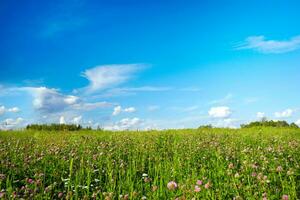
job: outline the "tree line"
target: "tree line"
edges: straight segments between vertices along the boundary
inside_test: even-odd
[[[264,117],[261,121],[250,122],[249,124],[242,124],[241,127],[242,128],[260,127],[286,127],[295,128],[299,128],[299,126],[297,124],[293,123],[289,123],[283,120],[281,121],[266,120]]]
[[[82,127],[81,125],[71,124],[31,124],[26,126],[26,130],[46,131],[72,131],[87,130],[91,130],[92,128],[88,126],[89,127]]]

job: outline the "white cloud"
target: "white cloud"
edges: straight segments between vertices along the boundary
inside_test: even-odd
[[[268,40],[263,36],[253,36],[246,38],[245,42],[241,45],[239,45],[236,49],[240,50],[241,49],[252,49],[262,53],[283,53],[292,51],[296,50],[300,48],[300,36],[296,36],[291,38],[288,40]]]
[[[265,117],[265,113],[263,112],[257,112],[256,115],[257,118],[260,119],[264,118]]]
[[[239,120],[235,119],[227,118],[229,119],[225,119],[219,120],[215,123],[213,124],[215,127],[224,128],[238,128],[239,125],[238,124]]]
[[[53,113],[61,111],[73,105],[79,101],[79,98],[75,96],[69,95],[64,95],[60,93],[57,89],[51,89],[44,87],[23,87],[25,88],[20,88],[20,90],[28,91],[34,97],[33,104],[34,108],[42,112],[49,113]]]
[[[61,116],[59,119],[59,123],[62,124],[66,124],[66,122],[64,116]]]
[[[210,117],[217,118],[228,118],[232,113],[232,112],[229,107],[223,106],[219,106],[221,107],[212,107],[209,111],[208,113]]]
[[[114,110],[112,114],[113,115],[115,116],[120,114],[122,110],[121,106],[117,106],[113,108],[115,109]]]
[[[274,114],[276,118],[288,118],[292,116],[294,112],[295,111],[291,109],[287,109],[281,112],[275,112]]]
[[[77,101],[78,103],[79,97],[73,96],[74,95],[69,95],[64,98],[64,102],[70,105],[71,104],[75,104]]]
[[[81,120],[82,120],[82,116],[76,116],[78,117],[74,117],[72,121],[74,124],[80,124]]]
[[[104,129],[111,130],[131,130],[140,129],[143,122],[144,121],[140,119],[135,117],[136,118],[125,118],[117,122],[112,125],[109,126],[105,126]]]
[[[297,124],[300,128],[300,119],[296,121],[295,124]]]
[[[6,111],[15,113],[20,112],[20,109],[17,107],[14,107],[10,108]]]
[[[0,115],[2,115],[6,112],[11,112],[16,113],[20,111],[21,110],[17,107],[14,107],[6,109],[6,107],[4,106],[0,106]]]
[[[112,114],[113,115],[115,116],[120,114],[122,112],[132,113],[136,111],[137,110],[133,107],[130,107],[122,109],[122,107],[121,106],[118,106],[114,107],[114,110]]]
[[[132,113],[136,111],[137,110],[133,107],[127,107],[129,108],[125,108],[123,111],[125,112]]]
[[[110,88],[117,85],[121,84],[127,81],[132,78],[133,75],[138,71],[142,69],[147,65],[143,64],[121,64],[119,65],[105,65],[99,66],[89,69],[82,73],[82,76],[89,80],[89,86],[86,88],[89,93],[93,92],[100,91],[104,89]]]
[[[6,111],[5,106],[0,106],[0,115],[3,115],[5,112]]]
[[[0,125],[0,129],[3,130],[8,130],[17,128],[21,126],[24,121],[24,119],[20,117],[19,117],[15,119],[10,118],[6,119],[3,121],[2,122]]]

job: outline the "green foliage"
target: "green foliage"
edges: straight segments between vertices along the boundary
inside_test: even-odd
[[[98,131],[79,131],[75,132],[63,131],[39,131],[33,130],[0,132],[0,194],[3,199],[98,199],[111,200],[115,199],[124,200],[128,199],[132,200],[149,199],[153,200],[178,199],[264,199],[288,199],[299,199],[300,183],[299,175],[300,171],[300,129],[288,128],[283,128],[220,129],[208,128],[210,129],[199,129],[155,131],[126,131],[120,132]],[[176,182],[178,187],[168,186],[171,181]]]
[[[80,125],[70,124],[30,124],[32,125],[27,125],[26,128],[27,130],[44,131],[77,131],[86,129],[87,130],[91,130],[91,127],[88,127],[84,128]]]
[[[284,121],[275,121],[271,120],[269,121],[265,119],[264,119],[261,121],[250,122],[249,124],[245,124],[241,125],[242,128],[246,128],[259,127],[283,127],[300,128],[294,123],[289,124],[288,122]]]
[[[206,125],[202,125],[197,128],[200,129],[205,128],[203,129],[207,128],[205,129],[212,128],[214,127],[210,124]]]

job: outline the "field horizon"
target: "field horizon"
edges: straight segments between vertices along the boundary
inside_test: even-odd
[[[98,131],[94,130],[74,131],[10,131],[0,132],[0,175],[1,197],[7,199],[31,198],[36,199],[164,199],[259,199],[299,199],[300,183],[300,129],[290,128],[259,128],[230,129],[210,128],[152,131]]]

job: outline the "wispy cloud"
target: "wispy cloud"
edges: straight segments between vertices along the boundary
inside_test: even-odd
[[[300,35],[299,35],[286,40],[268,40],[263,36],[251,36],[247,38],[246,39],[246,40],[241,44],[234,48],[238,50],[250,49],[263,53],[269,54],[270,53],[283,53],[290,52],[296,50],[300,48]]]
[[[217,104],[221,105],[226,104],[230,102],[232,100],[233,96],[232,94],[228,93],[226,96],[220,99],[214,100],[210,102],[209,101],[209,105],[213,105]]]
[[[287,109],[283,111],[279,112],[275,112],[274,114],[276,118],[288,118],[292,116],[295,112],[295,110],[288,108],[290,109]]]
[[[134,75],[136,73],[140,70],[144,69],[147,65],[143,64],[122,64],[120,65],[107,65],[97,66],[93,68],[89,69],[82,73],[82,76],[86,78],[89,82],[89,85],[85,88],[88,93],[92,93],[104,90],[105,89],[111,88],[126,82],[127,81],[131,79]]]
[[[87,24],[88,20],[87,16],[83,15],[82,9],[84,5],[84,1],[80,1],[74,0],[76,1],[60,1],[56,3],[54,7],[52,7],[52,11],[50,15],[44,18],[42,18],[40,30],[38,33],[42,38],[49,38],[60,35],[61,34],[65,32],[74,31],[82,27]]]

